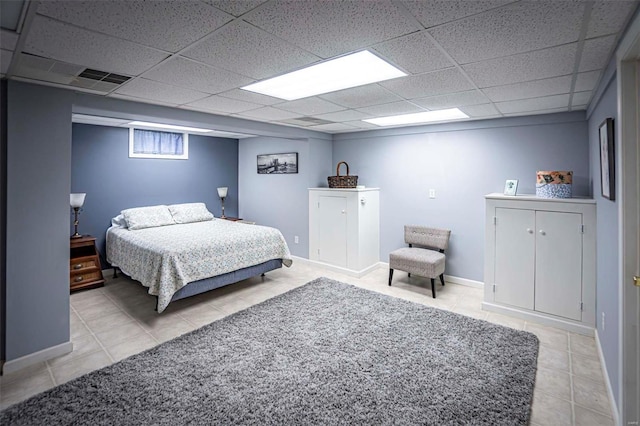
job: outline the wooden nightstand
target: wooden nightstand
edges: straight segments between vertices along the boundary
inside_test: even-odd
[[[103,286],[104,284],[99,256],[95,244],[95,238],[91,236],[88,235],[77,238],[70,238],[70,292],[77,290]]]

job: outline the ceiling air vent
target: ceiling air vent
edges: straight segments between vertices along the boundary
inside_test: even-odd
[[[113,73],[110,73],[98,70],[86,68],[83,72],[77,76],[80,77],[98,81],[102,81],[119,85],[129,80],[132,77],[129,77]]]

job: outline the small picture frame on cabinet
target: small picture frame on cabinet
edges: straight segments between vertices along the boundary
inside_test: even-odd
[[[511,196],[515,196],[516,194],[518,184],[518,180],[512,179],[508,180],[506,180],[504,191],[504,195]]]

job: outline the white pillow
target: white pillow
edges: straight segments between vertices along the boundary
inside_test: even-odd
[[[127,223],[123,215],[121,214],[119,214],[119,215],[113,218],[112,218],[111,222],[112,226],[117,227],[125,228],[127,227]]]
[[[126,221],[127,225],[130,230],[135,230],[153,227],[165,226],[176,224],[167,206],[165,205],[156,205],[158,206],[153,206],[134,208],[123,210],[121,213]]]
[[[187,203],[183,204],[178,204],[167,206],[175,222],[180,224],[213,220],[214,217],[212,213],[208,211],[204,203]]]

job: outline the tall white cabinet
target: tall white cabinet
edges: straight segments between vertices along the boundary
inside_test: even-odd
[[[325,263],[345,270],[355,275],[364,274],[377,265],[379,261],[379,188],[350,189],[309,188],[309,260]]]
[[[507,313],[592,336],[595,325],[596,211],[595,201],[590,199],[545,199],[532,196],[505,196],[501,194],[486,195],[485,295],[483,308],[492,311]]]

